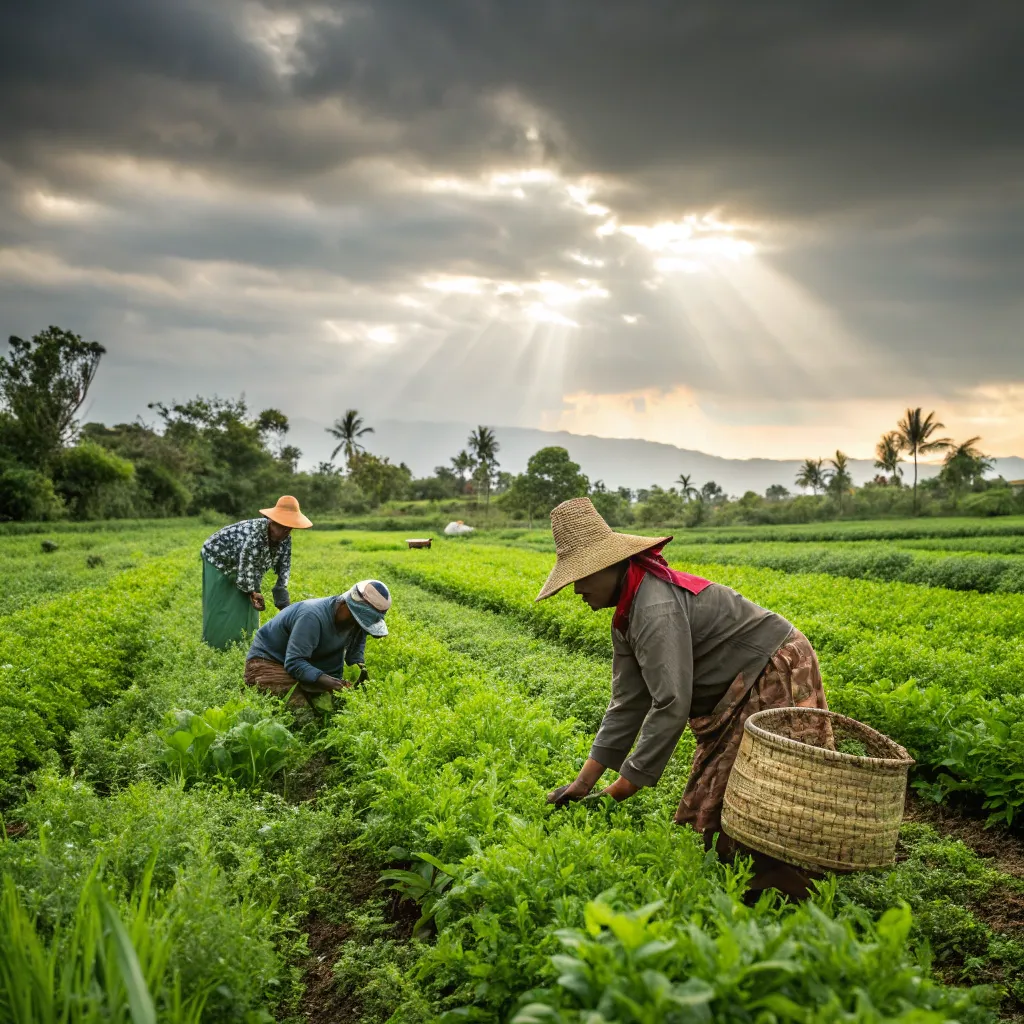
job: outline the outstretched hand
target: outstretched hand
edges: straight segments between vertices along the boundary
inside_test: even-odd
[[[641,787],[635,785],[623,776],[620,776],[616,781],[596,795],[600,797],[610,797],[620,802],[637,793]]]
[[[587,797],[589,790],[582,787],[575,780],[574,782],[560,787],[550,792],[547,796],[546,801],[556,807],[563,807],[572,802],[579,801]]]

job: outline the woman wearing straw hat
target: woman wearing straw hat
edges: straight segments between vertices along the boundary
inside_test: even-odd
[[[272,567],[278,579],[272,596],[278,610],[287,607],[290,601],[287,587],[291,560],[291,530],[310,528],[313,524],[301,511],[297,499],[287,495],[279,498],[274,508],[260,509],[262,517],[234,523],[215,532],[202,546],[203,578],[202,593],[204,642],[222,651],[232,642],[251,638],[259,625],[259,614],[266,607],[261,588],[263,576]]]
[[[783,617],[760,607],[723,585],[670,569],[660,550],[672,537],[650,538],[612,532],[587,497],[561,503],[550,514],[558,559],[536,600],[548,598],[569,584],[592,609],[615,608],[612,624],[613,658],[611,700],[589,755],[576,780],[549,793],[547,801],[558,806],[587,797],[608,767],[618,772],[619,778],[599,793],[621,801],[645,786],[656,786],[688,722],[698,741],[693,766],[674,820],[702,832],[706,848],[711,849],[718,833],[717,851],[724,860],[748,853],[754,861],[751,897],[766,888],[777,888],[796,900],[809,893],[809,875],[775,859],[747,849],[721,833],[721,812],[729,772],[735,760],[746,719],[756,711],[773,706],[827,707],[816,655],[808,640]],[[807,736],[808,742],[832,747],[831,735]]]

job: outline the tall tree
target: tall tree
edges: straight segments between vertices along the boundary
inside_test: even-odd
[[[590,486],[588,478],[580,472],[580,466],[572,461],[567,450],[561,447],[553,446],[541,449],[529,458],[526,472],[516,477],[512,485],[500,501],[509,508],[526,512],[532,525],[534,514],[546,514],[557,505],[566,500],[587,495]]]
[[[893,430],[883,435],[876,446],[874,466],[890,474],[890,482],[897,485],[902,472],[898,466],[904,461],[901,457],[902,446],[899,434]]]
[[[720,502],[725,498],[725,493],[722,487],[712,480],[705,483],[700,490],[700,495],[701,499],[713,504]]]
[[[820,490],[824,489],[826,482],[822,459],[805,459],[796,477],[795,483],[802,488],[810,487],[814,495],[818,494]]]
[[[993,461],[976,446],[981,439],[979,435],[958,444],[950,444],[944,459],[943,468],[940,475],[942,480],[949,488],[953,496],[954,509],[958,506],[960,495],[965,486],[972,485],[981,479],[994,465]]]
[[[912,455],[914,464],[913,505],[915,515],[918,510],[918,457],[922,455],[947,449],[952,443],[949,438],[933,438],[935,432],[944,428],[944,424],[934,419],[935,413],[931,412],[925,417],[920,407],[913,409],[907,409],[903,418],[897,424],[897,433],[901,449]]]
[[[5,440],[17,460],[36,469],[47,469],[54,461],[63,447],[75,439],[77,428],[76,415],[84,403],[105,351],[104,347],[95,341],[86,342],[78,335],[53,325],[28,341],[12,335],[9,339],[10,352],[8,358],[0,358],[0,402],[11,418],[4,429]]]
[[[680,474],[676,482],[679,488],[679,494],[685,504],[700,496],[700,491],[692,484],[692,475],[684,474]]]
[[[500,449],[500,445],[493,430],[486,426],[480,425],[470,434],[467,444],[469,449],[472,453],[477,467],[475,477],[483,486],[485,493],[485,504],[489,506],[489,499],[494,476],[498,466],[497,454]]]
[[[330,455],[331,462],[335,459],[339,451],[343,451],[345,456],[346,464],[350,462],[355,454],[365,451],[365,446],[360,443],[360,438],[374,432],[374,428],[365,425],[357,410],[350,409],[340,418],[335,420],[333,424],[324,430],[339,442]]]
[[[839,508],[839,515],[842,515],[844,508],[844,499],[852,485],[852,477],[849,471],[849,460],[845,453],[837,450],[834,458],[827,460],[832,468],[828,473],[827,489],[837,497]]]
[[[405,464],[393,465],[387,457],[378,457],[370,453],[362,452],[354,452],[349,465],[349,478],[370,500],[374,507],[394,498],[400,497],[413,478],[411,472]]]

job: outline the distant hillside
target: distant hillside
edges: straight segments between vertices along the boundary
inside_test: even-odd
[[[769,486],[777,483],[795,491],[794,479],[801,464],[800,460],[728,459],[666,444],[637,439],[617,439],[525,428],[495,427],[500,444],[500,468],[516,473],[523,471],[530,456],[541,447],[556,445],[565,447],[592,481],[602,479],[609,487],[626,486],[636,489],[654,484],[669,487],[681,473],[691,475],[697,487],[713,479],[729,494],[738,495],[749,489],[762,493]],[[408,464],[417,476],[427,475],[462,449],[474,425],[458,423],[413,422],[389,420],[375,423],[375,433],[366,437],[370,450]],[[307,420],[294,420],[289,440],[303,449],[303,467],[310,467],[329,456],[333,444],[322,426]],[[996,471],[1011,479],[1024,479],[1024,458],[1013,457],[997,460]],[[870,460],[852,460],[853,479],[858,485],[873,478],[877,472]],[[937,466],[920,466],[922,479],[937,472]]]

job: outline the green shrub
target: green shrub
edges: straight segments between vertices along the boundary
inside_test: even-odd
[[[92,519],[132,514],[131,495],[128,486],[134,479],[135,470],[132,463],[97,444],[86,441],[74,447],[65,449],[61,453],[54,472],[55,486],[66,502],[74,519]]]
[[[0,466],[0,519],[46,521],[62,518],[66,511],[64,504],[55,491],[52,480],[43,473],[18,465]]]
[[[1021,510],[1021,504],[1010,488],[992,488],[981,493],[968,495],[962,502],[961,507],[964,512],[969,515],[992,516],[1002,516],[1019,514]]]

